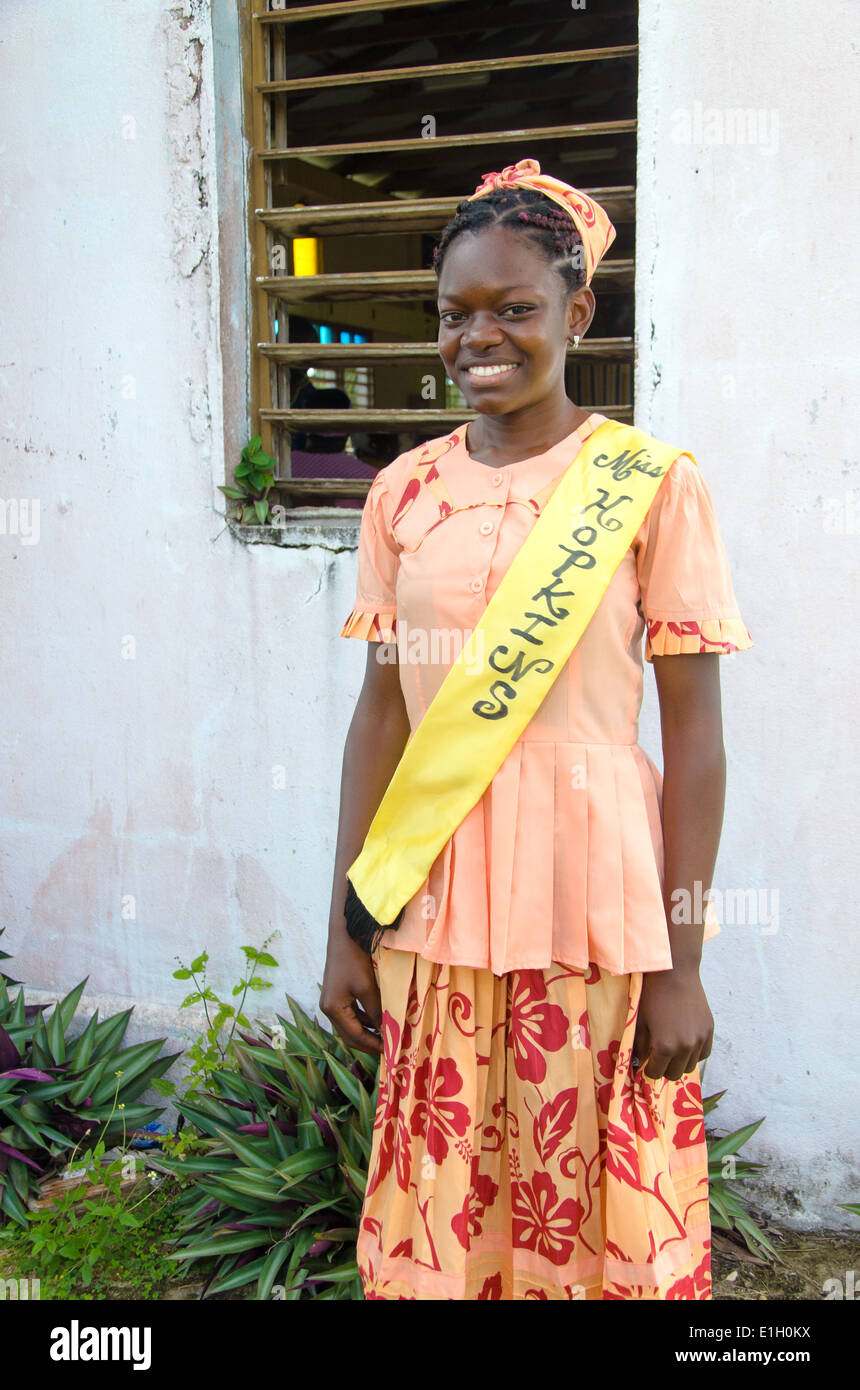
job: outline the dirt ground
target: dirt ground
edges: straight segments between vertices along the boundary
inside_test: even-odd
[[[716,1231],[713,1236],[712,1269],[714,1300],[738,1301],[819,1300],[840,1296],[833,1281],[838,1281],[843,1298],[860,1299],[860,1236],[838,1232],[802,1233],[767,1224],[765,1232],[776,1250],[779,1258],[768,1263],[756,1261],[743,1243]]]

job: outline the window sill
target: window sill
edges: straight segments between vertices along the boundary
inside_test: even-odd
[[[320,547],[334,551],[357,550],[362,513],[358,510],[333,507],[310,507],[286,511],[282,524],[261,526],[241,524],[231,520],[227,523],[233,537],[246,544],[264,544],[295,548]]]

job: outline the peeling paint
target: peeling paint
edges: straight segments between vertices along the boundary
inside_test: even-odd
[[[211,428],[211,413],[208,392],[205,386],[186,377],[187,403],[187,415],[190,434],[195,443],[203,443],[209,439]]]
[[[207,135],[202,118],[201,100],[204,47],[209,37],[207,8],[187,0],[182,6],[171,8],[164,17],[163,24],[166,47],[165,71],[167,84],[168,138],[171,156],[171,214],[174,262],[181,276],[189,279],[203,266],[207,286],[211,286],[211,218],[199,216],[208,207],[205,166],[209,156]]]
[[[194,316],[195,332],[208,347],[215,294],[215,249],[213,245],[213,218],[209,190],[214,184],[214,145],[212,95],[205,77],[211,44],[209,5],[200,0],[186,0],[166,11],[162,23],[165,51],[166,98],[168,118],[166,138],[170,149],[170,217],[173,265],[182,280],[199,282],[199,310]],[[210,442],[212,426],[209,391],[199,380],[186,379],[187,421],[192,442],[199,444]],[[203,332],[195,326],[202,322]]]

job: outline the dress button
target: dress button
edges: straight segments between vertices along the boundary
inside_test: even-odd
[[[498,472],[492,476],[492,483],[497,486],[502,484],[504,480],[503,473]]]
[[[486,535],[492,534],[494,527],[492,521],[486,520],[480,524],[480,530],[481,534]]]
[[[483,579],[476,577],[471,582],[470,587],[473,592],[478,593],[483,589]]]

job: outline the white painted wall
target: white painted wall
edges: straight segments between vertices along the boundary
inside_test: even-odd
[[[365,647],[336,635],[352,603],[356,557],[351,550],[243,545],[221,526],[217,485],[226,478],[223,435],[235,436],[246,361],[241,259],[229,242],[243,226],[231,38],[222,0],[213,5],[185,0],[92,0],[64,5],[62,25],[48,0],[7,0],[0,21],[4,342],[0,363],[0,498],[39,500],[39,536],[0,535],[3,588],[0,635],[6,698],[0,736],[3,785],[0,902],[16,974],[47,991],[64,991],[86,974],[93,997],[140,1004],[137,1036],[181,1032],[173,957],[209,947],[216,987],[232,985],[241,946],[280,929],[272,1004],[287,990],[311,1007],[321,978],[343,740],[363,670]],[[771,1206],[801,1223],[852,1224],[832,1203],[856,1199],[850,1003],[858,950],[852,931],[851,602],[859,533],[826,533],[823,510],[856,483],[856,453],[846,434],[853,269],[848,87],[853,68],[848,3],[782,6],[765,40],[740,2],[679,7],[643,0],[638,279],[640,424],[694,449],[717,504],[754,650],[724,662],[729,798],[718,883],[780,890],[778,931],[728,925],[707,950],[707,981],[720,1035],[705,1089],[730,1088],[719,1112],[728,1125],[768,1115],[750,1150],[773,1161],[774,1184],[797,1194],[798,1206],[771,1192]],[[779,110],[777,151],[673,144],[673,110],[698,102]],[[652,699],[641,741],[659,753]],[[286,766],[286,789],[272,787],[275,766]],[[135,920],[121,916],[125,896],[135,898]]]
[[[314,1004],[322,968],[341,755],[364,650],[336,636],[354,594],[354,553],[242,545],[223,526],[222,382],[218,322],[218,197],[209,6],[163,0],[94,0],[65,6],[60,24],[55,3],[17,0],[2,7],[2,314],[0,498],[39,499],[39,539],[0,534],[3,593],[0,636],[6,690],[2,728],[2,918],[19,977],[57,991],[88,975],[90,991],[167,1007],[162,1029],[187,988],[172,979],[173,958],[209,946],[215,984],[232,986],[242,945],[282,930],[273,952],[283,962],[271,998],[288,989],[306,1005]],[[273,790],[272,766],[287,765],[287,790]],[[122,901],[135,898],[136,918],[122,920]],[[129,636],[137,645],[134,660],[122,656]]]
[[[718,1030],[704,1091],[729,1090],[718,1113],[729,1128],[768,1117],[744,1153],[770,1164],[769,1200],[799,1224],[857,1225],[834,1204],[858,1200],[860,1186],[855,1032],[860,942],[853,926],[857,868],[857,659],[855,639],[860,549],[860,473],[856,437],[858,159],[852,132],[858,71],[857,9],[849,0],[794,0],[788,5],[641,0],[637,288],[639,424],[693,449],[716,503],[742,612],[757,645],[722,662],[729,791],[716,885],[778,892],[777,931],[729,923],[705,949],[705,980]],[[729,143],[714,113],[736,108],[761,111],[761,144]],[[660,748],[652,697],[641,740]],[[701,142],[682,143],[685,117]]]

